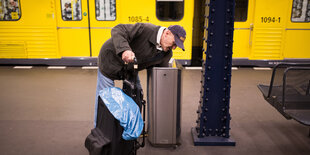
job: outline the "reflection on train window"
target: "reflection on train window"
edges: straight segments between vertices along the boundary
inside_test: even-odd
[[[81,8],[81,0],[61,0],[62,14],[62,19],[66,21],[77,21],[82,19]]]
[[[111,21],[116,19],[116,5],[115,0],[95,0],[96,19],[102,21]]]
[[[0,0],[0,21],[14,21],[19,20],[21,16],[20,11],[20,5],[19,0]]]
[[[235,6],[235,21],[238,22],[243,22],[247,20],[248,4],[248,0],[235,0],[236,5]]]
[[[294,22],[310,22],[310,0],[294,0],[293,3],[292,10],[291,21]]]
[[[177,21],[182,19],[184,14],[184,0],[157,0],[156,3],[156,15],[159,20],[166,21]]]

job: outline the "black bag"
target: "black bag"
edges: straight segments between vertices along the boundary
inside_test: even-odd
[[[91,155],[135,155],[140,147],[144,147],[145,143],[145,126],[142,132],[143,136],[143,140],[141,144],[138,141],[134,140],[127,141],[122,138],[123,129],[120,125],[119,121],[115,119],[99,96],[98,99],[97,120],[96,124],[97,124],[96,128],[92,129],[91,133],[87,137],[85,141],[85,146],[88,150]],[[142,105],[143,107],[143,120],[145,120],[145,102],[143,99],[143,94],[142,89],[137,87],[137,68],[134,68],[133,64],[129,64],[125,70],[125,78],[123,84],[123,91],[135,101],[139,107],[141,112]]]
[[[91,155],[131,155],[135,153],[134,145],[135,141],[136,140],[133,140],[127,141],[122,138],[123,129],[120,125],[119,121],[115,119],[99,96],[98,99],[97,125],[87,137],[85,141],[85,146],[88,150],[90,154]]]
[[[99,128],[96,128],[92,129],[90,134],[87,137],[85,141],[85,146],[89,151],[90,155],[96,155],[107,154],[107,150],[108,146],[111,142],[111,140],[104,136],[104,135],[100,129]],[[104,152],[105,150],[105,154]]]

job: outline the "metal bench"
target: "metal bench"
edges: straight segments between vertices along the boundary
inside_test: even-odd
[[[283,63],[276,65],[273,69],[270,85],[259,84],[258,87],[262,93],[265,99],[269,103],[287,119],[293,119],[306,126],[310,126],[310,63]],[[310,135],[310,129],[309,131],[309,137]]]

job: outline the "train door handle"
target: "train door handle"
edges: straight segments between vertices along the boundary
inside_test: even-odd
[[[252,32],[254,28],[254,24],[252,22],[250,25],[250,29],[249,34],[250,32],[249,37],[249,45],[252,45]]]

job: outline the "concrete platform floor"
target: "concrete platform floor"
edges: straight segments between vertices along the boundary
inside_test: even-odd
[[[82,69],[79,67],[69,67],[65,69],[47,69],[47,67],[34,67],[31,69],[13,69],[13,66],[0,66],[0,154],[5,155],[86,155],[88,153],[84,146],[84,140],[91,130],[94,108],[97,69]],[[196,111],[198,107],[201,75],[200,70],[183,70],[182,123],[181,146],[175,149],[171,148],[156,148],[151,146],[147,143],[146,147],[139,149],[137,154],[144,155],[174,155],[208,154],[217,155],[227,154],[234,155],[262,155],[273,155],[277,154],[292,155],[310,155],[310,138],[308,137],[309,127],[304,126],[292,120],[287,120],[263,99],[262,95],[257,88],[257,84],[262,83],[269,83],[271,72],[270,70],[254,70],[251,68],[240,68],[232,72],[231,103],[230,113],[232,117],[230,134],[236,142],[236,146],[194,146],[190,131],[195,125],[195,121],[197,117]],[[141,82],[145,91],[146,81],[146,71],[141,71],[140,76]],[[115,85],[122,86],[119,80]]]

